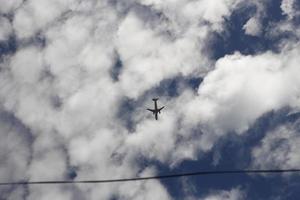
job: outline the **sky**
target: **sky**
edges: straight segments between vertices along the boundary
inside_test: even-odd
[[[108,179],[115,179],[208,170],[261,169],[279,169],[300,168],[300,58],[300,2],[296,0],[86,0],[0,0],[0,182]],[[297,199],[299,195],[300,178],[298,173],[277,175],[257,174],[216,175],[121,183],[93,184],[0,186],[0,199],[19,200],[150,200],[154,199],[169,200],[235,200],[262,199],[266,200]],[[153,97],[159,98],[158,105],[165,106],[157,120],[145,109],[153,107]]]

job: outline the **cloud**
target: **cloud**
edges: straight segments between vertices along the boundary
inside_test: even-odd
[[[32,84],[37,82],[40,77],[39,76],[43,68],[43,65],[42,56],[40,52],[40,49],[35,47],[36,46],[31,46],[26,48],[25,48],[18,51],[11,60],[10,67],[12,74],[14,77],[14,79],[20,83],[28,84]],[[36,59],[31,59],[34,58]]]
[[[132,199],[136,200],[141,199],[150,199],[157,198],[166,200],[170,200],[171,198],[168,193],[164,190],[162,189],[162,185],[156,180],[151,181],[142,183],[143,184],[134,183],[130,183],[127,185],[123,185],[120,189],[120,196],[118,196],[122,199]],[[153,175],[153,169],[148,168],[143,171],[141,175],[144,176],[149,176]]]
[[[76,179],[83,179],[133,177],[139,175],[143,168],[134,163],[122,163],[122,155],[115,153],[124,141],[127,133],[127,129],[118,125],[116,116],[121,94],[120,87],[110,78],[110,69],[114,63],[115,53],[113,42],[114,36],[109,37],[118,21],[114,9],[109,16],[110,6],[99,5],[90,15],[78,14],[72,14],[61,20],[57,18],[66,8],[58,2],[44,2],[29,1],[17,10],[14,20],[14,28],[19,39],[28,39],[41,30],[40,36],[44,40],[44,44],[34,43],[29,45],[25,42],[19,42],[22,44],[14,55],[9,55],[2,64],[3,68],[1,72],[1,104],[6,111],[12,113],[23,123],[31,129],[34,141],[30,146],[29,158],[24,156],[24,163],[29,162],[22,174],[15,173],[15,177],[8,177],[1,180],[12,181],[27,178],[31,180],[62,180],[67,179],[68,170],[73,166],[76,170]],[[56,186],[44,188],[40,187],[29,187],[27,199],[74,199],[74,194],[89,199],[108,199],[116,195],[124,196],[128,199],[151,198],[150,194],[155,193],[165,199],[169,198],[165,188],[158,181],[144,184],[140,183],[133,185],[138,193],[130,195],[128,189],[122,189],[122,185],[110,186],[76,186],[72,187]],[[14,163],[3,166],[3,173],[7,174],[9,168],[13,169]],[[78,4],[77,10],[86,11],[87,7]],[[48,13],[40,13],[40,7],[44,10],[49,7]],[[2,149],[8,147],[1,144]],[[98,12],[104,9],[107,12]],[[23,144],[18,148],[24,148]],[[11,141],[6,142],[13,145]]]
[[[288,124],[282,125],[275,129],[269,132],[262,140],[259,145],[258,145],[252,149],[252,158],[253,160],[252,165],[253,167],[265,169],[270,168],[286,169],[299,167],[300,161],[299,152],[298,148],[300,143],[300,139],[298,133],[299,123],[298,121],[293,124]]]
[[[297,102],[297,95],[299,91],[299,84],[298,80],[295,76],[295,72],[298,70],[296,66],[298,59],[296,55],[300,48],[295,49],[278,54],[268,52],[257,56],[244,56],[238,53],[219,59],[216,64],[216,69],[208,74],[204,79],[198,90],[198,98],[189,105],[187,114],[191,122],[194,120],[211,124],[216,130],[225,131],[232,131],[243,132],[260,116],[264,113],[269,111],[278,109],[284,106],[293,105]]]
[[[0,178],[2,182],[7,182],[19,180],[21,176],[25,180],[28,176],[27,174],[28,168],[31,158],[30,134],[26,127],[18,121],[12,116],[5,112],[1,108],[0,121],[0,133],[1,137],[0,146],[0,160],[1,164],[0,169]],[[26,192],[23,187],[0,187],[1,197],[8,199],[21,199]]]
[[[0,3],[1,5],[0,12],[4,14],[9,14],[7,13],[13,12],[22,4],[23,0],[10,0],[12,1],[1,0]]]
[[[255,6],[256,10],[251,18],[249,18],[242,28],[245,30],[245,34],[253,36],[261,36],[274,39],[272,40],[278,40],[275,38],[279,35],[283,35],[283,30],[280,31],[279,29],[283,29],[282,25],[286,27],[288,23],[289,26],[293,26],[292,19],[299,15],[299,10],[298,12],[296,8],[296,4],[294,0],[282,0],[280,5],[278,5],[266,0],[267,1],[253,1],[244,4],[250,6]],[[280,13],[269,15],[272,13],[278,12],[277,10],[277,6],[280,6],[282,13]],[[286,18],[280,16],[280,14],[288,16]],[[274,16],[277,15],[277,17]]]
[[[256,120],[264,114],[273,110],[278,110],[284,107],[290,107],[298,111],[300,86],[298,79],[295,75],[299,73],[297,68],[299,47],[297,46],[278,54],[267,52],[259,55],[251,56],[245,56],[237,53],[223,57],[217,61],[215,69],[208,73],[200,86],[196,95],[192,94],[187,98],[176,106],[177,112],[181,118],[180,126],[185,132],[185,138],[191,137],[198,142],[194,145],[189,145],[189,148],[185,148],[185,152],[190,152],[188,157],[193,158],[195,154],[191,153],[201,151],[205,152],[211,150],[215,143],[223,136],[230,132],[234,132],[238,134],[242,134],[251,127]],[[185,105],[184,107],[179,105]]]
[[[55,185],[50,185],[46,187],[44,186],[30,186],[29,191],[30,189],[30,192],[27,197],[27,199],[38,200],[38,199],[45,200],[49,199],[66,200],[76,199],[76,197],[74,196],[72,196],[72,191],[67,188]]]
[[[204,200],[240,200],[245,199],[244,193],[239,189],[235,188],[232,189],[228,191],[224,191],[226,190],[212,192],[212,193],[202,198],[199,199]]]
[[[296,9],[294,7],[295,3],[296,4],[295,0],[282,0],[281,5],[280,7],[283,13],[283,14],[287,15],[289,19],[292,19],[297,13]]]
[[[127,97],[136,98],[152,87],[157,86],[163,79],[167,79],[182,75],[187,76],[193,75],[196,76],[207,72],[211,65],[209,61],[202,51],[205,51],[206,40],[210,32],[214,30],[222,31],[222,24],[225,17],[229,16],[232,10],[237,7],[239,1],[220,1],[216,2],[206,1],[194,1],[190,2],[182,1],[141,1],[142,5],[152,6],[150,12],[148,7],[132,9],[121,23],[118,30],[116,44],[123,66],[120,76],[120,81],[121,87]]]
[[[126,147],[129,149],[126,151],[134,151],[133,154],[141,154],[145,156],[150,159],[156,159],[165,162],[170,158],[171,150],[175,148],[176,130],[176,118],[173,117],[174,113],[168,113],[160,118],[159,127],[156,122],[150,119],[146,119],[139,123],[134,134],[129,135],[126,140]],[[159,137],[160,142],[156,142]]]
[[[4,17],[0,17],[0,24],[1,28],[0,33],[0,42],[3,41],[7,40],[11,34],[12,32],[12,28],[10,23],[8,19]]]
[[[242,133],[259,117],[266,112],[286,106],[298,108],[299,72],[297,67],[299,50],[298,45],[287,45],[285,50],[278,54],[267,52],[260,55],[246,56],[236,53],[213,62],[206,53],[206,40],[210,33],[221,30],[225,18],[240,5],[240,1],[226,0],[220,1],[125,1],[48,1],[29,0],[4,3],[1,12],[12,14],[10,21],[2,17],[3,28],[0,35],[5,42],[10,35],[16,35],[17,51],[1,60],[0,89],[1,112],[9,113],[30,132],[29,136],[24,135],[7,121],[2,122],[0,148],[0,158],[5,164],[0,167],[1,180],[13,181],[22,178],[30,180],[60,180],[73,178],[77,180],[124,178],[159,174],[154,165],[145,166],[142,160],[157,161],[170,168],[187,159],[196,159],[200,152],[209,151],[220,137],[231,131]],[[25,196],[29,199],[107,199],[115,198],[130,199],[172,199],[164,185],[158,181],[125,184],[52,186],[46,188],[42,186],[31,186],[27,191],[16,187],[11,193],[5,190],[5,195]],[[154,94],[153,88],[158,87],[162,81],[180,78],[201,77],[205,77],[197,92],[184,85],[177,97],[164,97],[159,101],[167,107],[157,122],[143,109]],[[126,115],[133,123],[131,130],[120,122],[120,107],[128,99],[133,101],[142,108],[134,108],[132,117]],[[239,193],[237,189],[209,194],[206,199],[220,198],[238,199]],[[111,72],[118,60],[121,67],[115,79],[111,76]],[[71,168],[74,172],[74,177],[68,176]]]
[[[173,17],[181,17],[183,21],[185,20],[188,22],[194,23],[198,20],[203,20],[211,23],[219,27],[223,21],[225,17],[229,16],[232,10],[236,8],[241,1],[239,0],[232,0],[210,1],[206,0],[198,1],[174,1],[152,0],[143,0],[141,1],[144,5],[148,5],[154,6],[157,10],[162,10],[171,17],[173,14]],[[176,19],[180,21],[180,19]]]
[[[43,28],[44,28],[56,19],[61,16],[63,12],[67,11],[68,5],[72,4],[72,0],[63,2],[54,0],[50,2],[45,0],[40,1],[36,0],[28,0],[16,11],[13,22],[14,29],[16,30],[16,35],[20,38],[28,38],[32,36]]]
[[[201,65],[205,63],[202,58],[200,49],[201,49],[200,41],[204,39],[208,31],[206,27],[195,28],[200,31],[198,33],[188,31],[181,37],[171,40],[164,35],[160,35],[159,30],[156,31],[146,27],[140,19],[133,13],[129,13],[120,26],[117,35],[117,48],[124,67],[120,75],[120,83],[121,87],[124,91],[124,94],[130,97],[136,98],[144,92],[157,84],[164,79],[171,78],[180,75],[187,76],[195,73],[199,73],[207,70]]]
[[[261,26],[260,22],[257,18],[253,17],[249,19],[243,27],[244,31],[245,29],[245,34],[253,36],[259,36],[261,32]]]

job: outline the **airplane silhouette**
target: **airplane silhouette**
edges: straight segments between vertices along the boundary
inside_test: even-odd
[[[154,109],[147,109],[147,110],[152,112],[155,116],[155,119],[158,120],[158,113],[160,113],[160,112],[164,107],[164,106],[158,109],[157,104],[158,98],[154,98],[152,99],[154,102]]]

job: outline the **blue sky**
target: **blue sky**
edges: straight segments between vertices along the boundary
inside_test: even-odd
[[[299,73],[300,3],[296,0],[266,0],[262,1],[230,0],[199,0],[195,1],[181,0],[107,0],[69,1],[49,0],[0,0],[0,123],[0,182],[20,181],[111,179],[207,170],[259,169],[277,169],[300,168],[300,139],[299,130],[300,88]],[[285,175],[249,175],[245,174],[190,177],[130,183],[118,183],[102,185],[42,186],[6,186],[0,188],[0,199],[54,199],[63,200],[106,199],[111,200],[142,199],[233,200],[256,199],[296,199],[299,195],[299,174]],[[157,122],[146,109],[153,106],[152,97],[159,97],[159,106],[165,106]]]

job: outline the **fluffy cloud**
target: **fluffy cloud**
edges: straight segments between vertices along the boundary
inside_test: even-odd
[[[296,0],[282,0],[281,4],[280,8],[281,7],[283,14],[287,15],[289,19],[291,19],[295,16],[297,12],[295,8],[294,7],[296,2],[294,1]]]
[[[290,20],[292,19],[299,14],[295,7],[295,1],[293,0],[282,0],[281,3],[280,7],[283,15],[288,15],[287,19],[283,19],[278,23],[274,23],[271,18],[269,19],[267,8],[270,7],[271,2],[267,0],[262,1],[258,1],[256,0],[246,3],[246,5],[250,5],[255,6],[256,10],[253,16],[247,20],[248,21],[244,24],[243,29],[245,30],[245,34],[247,34],[253,36],[259,36],[263,33],[269,37],[276,38],[276,36],[282,33],[283,32],[278,29],[282,28],[283,24],[289,24],[290,27],[291,25]],[[264,27],[262,27],[262,24],[264,24]],[[271,12],[276,12],[274,11],[268,11]]]
[[[6,56],[1,60],[0,89],[1,111],[9,113],[30,132],[30,137],[19,133],[8,121],[1,122],[1,135],[4,139],[0,143],[0,158],[5,164],[0,167],[1,180],[10,181],[25,178],[29,180],[96,179],[125,178],[139,176],[154,175],[158,173],[154,166],[144,166],[141,160],[155,160],[171,167],[186,159],[195,159],[200,151],[209,151],[219,137],[230,131],[243,132],[263,113],[286,106],[298,107],[299,82],[297,75],[299,71],[297,67],[299,50],[297,45],[278,54],[268,52],[261,55],[245,56],[238,53],[224,57],[216,62],[209,60],[205,52],[207,38],[212,31],[221,31],[224,18],[229,16],[232,10],[239,6],[240,1],[227,0],[219,1],[161,1],[157,0],[129,1],[47,1],[30,0],[26,1],[11,1],[3,3],[0,12],[12,14],[11,21],[1,17],[5,28],[1,30],[0,37],[5,41],[11,33],[16,35],[17,49],[15,53]],[[5,190],[5,198],[17,199],[14,195],[24,195],[29,199],[109,199],[113,198],[130,199],[172,199],[165,187],[158,181],[124,184],[53,186],[45,188],[41,186],[30,186],[26,192],[21,188],[15,188],[11,194]],[[145,113],[146,99],[150,99],[151,89],[159,85],[161,81],[178,77],[184,78],[206,76],[197,93],[184,87],[178,97],[166,97],[160,100],[167,105],[158,122]],[[125,116],[134,123],[131,130],[120,122],[120,107],[128,99],[133,100],[143,108],[133,110],[133,116]],[[239,191],[231,190],[209,195],[206,199],[238,199]],[[114,79],[111,74],[118,60],[122,66]],[[69,174],[72,169],[74,174],[71,178]]]
[[[0,12],[4,14],[9,14],[9,13],[14,11],[16,9],[22,4],[23,0],[14,0],[8,1],[4,0],[0,0],[1,7],[0,8]]]
[[[28,177],[27,174],[28,168],[31,158],[31,153],[30,155],[31,148],[30,133],[23,124],[18,121],[11,115],[5,112],[1,108],[0,121],[0,133],[1,137],[0,146],[0,160],[1,164],[0,169],[0,178],[2,182],[8,182],[16,180],[20,180],[20,176],[24,179]],[[1,187],[0,189],[1,197],[8,199],[21,199],[26,192],[23,187]]]
[[[43,1],[35,0],[28,0],[16,11],[13,23],[16,33],[19,38],[27,38],[33,36],[37,31],[41,31],[42,28],[44,28],[60,16],[64,12],[68,9],[68,5],[72,4],[72,0],[68,1],[51,1],[41,0]]]
[[[191,102],[188,108],[187,117],[190,122],[201,122],[211,124],[213,128],[217,130],[216,132],[229,131],[236,131],[241,133],[247,129],[252,122],[264,113],[269,111],[278,109],[284,106],[299,106],[297,95],[299,93],[300,85],[296,75],[299,70],[296,63],[299,62],[297,55],[299,51],[298,46],[297,48],[278,54],[268,52],[257,56],[244,56],[237,53],[233,55],[225,57],[217,61],[215,70],[209,73],[205,78],[198,91],[198,98]]]
[[[45,200],[50,199],[67,200],[76,199],[77,197],[72,195],[72,190],[71,190],[66,187],[62,187],[55,185],[50,185],[46,187],[42,186],[30,186],[30,192],[27,197],[27,199],[38,200],[38,199]]]
[[[295,74],[300,73],[296,63],[300,62],[297,56],[300,47],[297,45],[279,54],[268,52],[260,55],[252,56],[245,56],[238,53],[226,56],[217,61],[215,69],[207,74],[199,88],[198,94],[191,94],[186,96],[183,101],[178,100],[178,105],[176,105],[177,112],[181,117],[180,127],[185,131],[183,138],[194,138],[198,142],[195,144],[189,140],[189,145],[184,148],[185,155],[189,158],[193,158],[194,152],[203,151],[209,151],[220,137],[225,135],[229,132],[243,133],[261,116],[265,113],[288,106],[298,111],[299,103],[300,82]],[[179,131],[177,136],[181,134]],[[179,105],[185,105],[184,107]]]
[[[154,6],[150,8],[161,15],[154,15],[150,12],[148,7],[144,7],[137,9],[132,9],[120,25],[118,30],[116,43],[118,52],[123,62],[124,67],[120,77],[120,84],[126,95],[132,98],[137,98],[145,91],[156,85],[162,80],[181,75],[185,76],[192,75],[199,75],[205,73],[211,64],[203,54],[201,50],[204,50],[206,44],[205,39],[212,30],[221,30],[223,21],[225,17],[230,15],[231,11],[236,7],[240,1],[227,1],[194,1],[190,2],[180,1],[141,1],[142,5]]]
[[[156,180],[153,181],[145,182],[141,184],[137,183],[129,183],[128,185],[124,185],[120,187],[120,192],[119,190],[120,196],[118,196],[122,199],[132,199],[136,200],[141,199],[150,199],[157,198],[166,200],[170,200],[171,198],[168,193],[164,190],[160,182]],[[146,169],[140,174],[143,176],[149,175],[147,176],[153,175],[153,170],[151,169]]]
[[[181,17],[185,20],[193,23],[199,20],[204,20],[216,25],[219,26],[222,21],[223,21],[224,17],[229,16],[231,12],[241,1],[239,0],[231,0],[211,1],[207,0],[195,1],[174,1],[166,0],[168,1],[158,0],[141,0],[141,4],[154,6],[157,10],[162,10],[169,16],[173,15],[173,17]]]
[[[212,194],[208,195],[205,197],[201,198],[201,200],[240,200],[245,199],[244,194],[242,191],[236,188],[235,188],[228,191],[220,191],[212,192]]]
[[[10,67],[14,79],[21,83],[28,84],[36,83],[37,82],[39,78],[39,74],[41,73],[43,66],[41,54],[39,49],[33,46],[22,49],[20,49],[14,56],[11,60]],[[34,58],[36,59],[31,59]]]
[[[282,125],[274,130],[269,132],[262,140],[260,144],[253,148],[252,152],[253,164],[252,162],[253,167],[264,168],[276,168],[283,169],[294,168],[298,168],[300,163],[299,149],[300,139],[298,132],[299,126],[299,122],[292,124]]]
[[[4,17],[0,17],[0,28],[1,26],[0,35],[0,42],[3,41],[7,40],[10,35],[12,32],[12,28],[10,23],[8,19]]]
[[[106,2],[96,3],[66,2],[66,4],[58,2],[27,1],[16,11],[13,21],[14,29],[18,38],[24,41],[15,54],[7,56],[1,65],[1,104],[6,111],[12,113],[31,130],[34,141],[27,150],[22,143],[19,148],[24,148],[24,156],[20,160],[25,165],[28,161],[28,166],[22,168],[22,173],[15,173],[13,177],[2,178],[3,181],[16,181],[23,177],[33,181],[38,180],[62,180],[68,178],[69,169],[73,167],[76,169],[76,179],[113,178],[132,177],[142,175],[154,175],[155,171],[149,172],[129,159],[135,155],[118,150],[125,143],[128,132],[125,127],[118,125],[117,113],[123,92],[120,83],[115,83],[110,74],[111,69],[115,63],[117,47],[114,43],[118,32],[119,14],[112,5]],[[151,181],[146,183],[139,183],[123,185],[117,184],[113,187],[109,185],[96,185],[66,187],[62,186],[51,186],[46,189],[38,186],[29,187],[27,199],[74,199],[75,194],[88,199],[109,199],[115,196],[119,196],[124,199],[152,199],[154,193],[162,199],[170,198],[165,188],[157,181]],[[7,174],[9,169],[13,169],[15,162],[8,162],[1,170],[1,176]],[[26,41],[38,33],[42,41],[28,45]],[[62,16],[65,11],[70,9],[77,10],[72,13]],[[9,149],[4,143],[0,146],[5,149]],[[13,141],[3,141],[13,145]],[[15,151],[16,157],[19,151]]]
[[[195,73],[203,72],[203,61],[200,50],[201,46],[199,42],[203,40],[206,36],[208,31],[206,27],[202,27],[191,30],[192,32],[187,31],[182,37],[171,40],[167,38],[163,35],[159,35],[161,30],[156,31],[146,27],[144,23],[134,14],[129,14],[120,25],[118,33],[117,44],[117,48],[120,56],[123,62],[124,67],[120,77],[120,84],[124,91],[125,95],[136,98],[142,94],[145,91],[156,85],[164,79],[171,78],[181,74],[185,76]],[[197,29],[200,33],[194,33]]]
[[[243,27],[243,30],[244,28],[246,34],[253,36],[257,36],[260,35],[261,31],[261,26],[260,21],[255,17],[253,17],[249,19]]]

